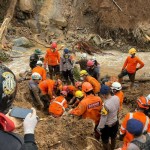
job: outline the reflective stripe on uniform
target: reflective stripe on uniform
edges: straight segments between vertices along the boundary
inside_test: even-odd
[[[62,105],[62,108],[65,112],[65,109],[63,105],[66,100],[64,98],[62,102],[55,101],[55,100],[51,103],[56,103],[60,105],[61,107]]]
[[[146,120],[145,125],[143,130],[144,131],[142,132],[147,131],[149,123],[149,117],[146,116]]]
[[[133,117],[133,113],[129,113],[129,119],[132,119]]]

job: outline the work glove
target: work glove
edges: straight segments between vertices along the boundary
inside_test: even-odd
[[[28,114],[25,119],[23,123],[24,130],[24,134],[34,134],[34,131],[38,121],[38,118],[36,114],[36,110],[33,108],[31,108],[33,112]]]

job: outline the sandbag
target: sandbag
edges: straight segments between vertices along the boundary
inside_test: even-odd
[[[19,0],[19,7],[21,11],[30,13],[34,11],[34,8],[35,4],[34,0]]]

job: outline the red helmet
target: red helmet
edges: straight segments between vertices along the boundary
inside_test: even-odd
[[[138,106],[141,108],[145,109],[149,109],[149,104],[148,106],[147,101],[145,97],[143,96],[139,97],[139,99],[137,101]]]
[[[66,85],[62,87],[62,91],[68,91],[68,86]]]
[[[82,82],[77,81],[76,83],[75,81],[75,87],[77,88],[82,86]]]
[[[61,91],[60,93],[65,96],[67,96],[67,92],[65,91]]]
[[[57,49],[57,44],[58,43],[54,42],[51,44],[51,48],[55,49],[56,47]]]
[[[94,64],[95,63],[91,60],[88,60],[87,65],[89,67],[93,66]]]

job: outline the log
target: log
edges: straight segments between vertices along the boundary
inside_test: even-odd
[[[6,15],[2,24],[0,28],[0,42],[2,43],[2,47],[6,48],[5,47],[7,46],[7,42],[5,36],[7,33],[7,29],[12,18],[13,18],[14,12],[17,2],[17,0],[10,0],[10,5],[7,11]]]

